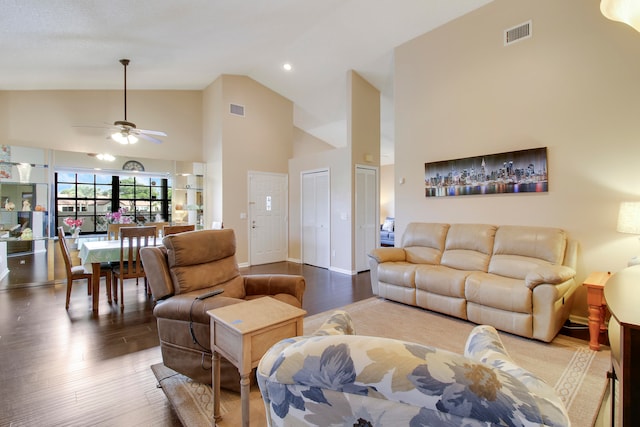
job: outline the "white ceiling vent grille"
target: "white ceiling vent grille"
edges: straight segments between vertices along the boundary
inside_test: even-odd
[[[504,45],[506,46],[528,38],[532,36],[532,20],[506,30],[504,32]]]
[[[230,104],[230,114],[236,115],[244,117],[245,115],[245,111],[244,106],[235,104]]]

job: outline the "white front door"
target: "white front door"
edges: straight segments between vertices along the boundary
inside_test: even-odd
[[[288,254],[288,178],[286,174],[282,174],[255,172],[249,172],[249,205],[250,265],[254,265],[286,261]]]

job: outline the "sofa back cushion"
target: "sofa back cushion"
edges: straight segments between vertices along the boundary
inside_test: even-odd
[[[446,238],[445,247],[441,260],[441,264],[455,269],[471,271],[480,271],[487,272],[488,267],[494,243],[494,238],[496,233],[497,227],[493,225],[479,224],[452,224],[449,228]]]
[[[432,223],[409,223],[403,235],[402,246],[404,248],[406,256],[406,261],[413,263],[432,264],[436,264],[440,263],[441,256],[444,249],[445,240],[449,226],[448,224]]]
[[[174,286],[175,294],[179,294],[224,284],[225,297],[244,298],[244,289],[243,280],[240,275],[235,257],[236,245],[234,232],[230,229],[222,230],[203,230],[195,232],[173,234],[163,238],[163,243],[167,251],[167,262]]]
[[[563,229],[547,227],[513,226],[500,226],[496,232],[494,246],[488,272],[524,280],[528,272],[538,267],[551,264],[562,265],[567,244],[567,235]]]

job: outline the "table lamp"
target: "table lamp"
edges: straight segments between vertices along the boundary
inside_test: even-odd
[[[620,232],[632,234],[640,234],[640,202],[622,202],[620,206],[616,231]],[[640,257],[637,256],[632,258],[628,263],[629,266],[640,264]]]

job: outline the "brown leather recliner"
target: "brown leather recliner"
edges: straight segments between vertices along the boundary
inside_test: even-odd
[[[163,238],[163,247],[149,247],[141,249],[141,258],[152,294],[157,302],[153,312],[157,322],[160,344],[164,365],[201,383],[211,384],[210,318],[207,314],[208,310],[264,296],[269,296],[301,308],[305,286],[304,277],[296,275],[241,275],[235,258],[236,246],[235,235],[232,229],[194,231],[170,235]],[[236,368],[221,357],[221,387],[239,391],[239,375]],[[197,299],[221,288],[223,293],[202,299]]]

